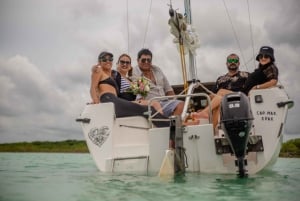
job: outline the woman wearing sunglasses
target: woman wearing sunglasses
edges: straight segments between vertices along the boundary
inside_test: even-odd
[[[259,63],[258,67],[254,72],[250,74],[246,82],[245,87],[245,93],[248,94],[250,90],[257,89],[263,89],[271,87],[276,85],[278,81],[278,69],[274,62],[275,62],[274,53],[274,51],[272,47],[267,46],[263,46],[262,48],[261,46],[259,53],[256,57],[256,60],[260,62]]]
[[[131,78],[132,74],[131,57],[127,54],[121,54],[119,58],[117,64],[117,72],[119,73],[114,72],[114,76],[119,88],[119,91],[118,96],[123,99],[130,101],[133,101],[139,104],[144,105],[148,105],[149,101],[142,99],[137,100],[137,96],[135,95],[131,92],[129,92],[130,86],[132,82]],[[158,111],[162,114],[162,109],[160,103],[157,101],[152,101],[151,105]]]
[[[92,103],[90,104],[95,104],[109,102],[114,102],[116,117],[140,116],[149,117],[144,113],[148,111],[148,107],[143,105],[138,104],[124,99],[119,98],[118,95],[119,88],[115,80],[112,76],[112,70],[113,54],[109,52],[100,52],[98,59],[98,64],[92,67],[90,94],[92,99]],[[164,127],[169,126],[169,122],[159,121],[152,122],[158,127]],[[165,119],[167,118],[158,113],[152,106],[151,111],[152,114],[156,113],[154,118]]]
[[[131,62],[131,58],[130,56],[126,54],[121,54],[123,55],[120,55],[118,60],[117,63],[117,70],[114,74],[114,77],[118,85],[119,89],[119,93],[118,95],[119,97],[129,101],[135,101],[137,96],[127,90],[129,89],[132,81],[130,77],[132,76],[132,69]]]

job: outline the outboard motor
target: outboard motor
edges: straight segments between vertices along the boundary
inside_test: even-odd
[[[236,164],[238,167],[239,176],[242,177],[247,176],[245,168],[246,163],[245,158],[249,136],[249,133],[251,129],[253,118],[248,97],[244,94],[240,92],[235,92],[226,95],[223,97],[221,105],[221,126],[230,145],[232,150],[235,155],[237,159]]]

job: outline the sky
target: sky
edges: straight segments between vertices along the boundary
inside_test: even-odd
[[[91,70],[91,66],[96,64],[99,53],[104,50],[112,52],[116,58],[123,53],[130,53],[135,67],[137,52],[142,48],[149,48],[153,53],[153,64],[160,66],[169,79],[171,84],[182,84],[182,79],[179,52],[177,46],[173,41],[174,37],[170,33],[168,8],[169,0],[58,0],[51,1],[41,0],[0,0],[0,143],[28,141],[57,141],[69,139],[84,140],[80,124],[75,121],[90,100],[89,90]],[[241,60],[240,70],[252,71],[257,67],[257,63],[254,59],[262,45],[268,45],[274,48],[276,61],[279,71],[279,81],[284,87],[290,97],[295,103],[294,107],[288,111],[285,128],[285,132],[288,137],[300,137],[300,105],[300,80],[300,0],[192,0],[192,24],[198,35],[200,42],[200,46],[196,51],[196,62],[197,78],[203,82],[215,81],[218,76],[227,72],[225,63],[227,55],[234,52],[240,56]],[[183,0],[173,0],[172,3],[177,12],[184,13],[184,5]]]

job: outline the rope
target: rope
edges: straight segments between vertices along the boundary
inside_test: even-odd
[[[233,23],[228,10],[225,0],[223,0],[223,1],[227,15],[229,19],[232,29],[234,33],[235,38],[237,42],[241,55],[242,58],[245,64],[245,66],[248,72],[248,69],[245,62],[245,58],[243,54],[243,52],[241,48],[240,43],[238,39],[237,34],[234,28]]]
[[[222,98],[222,96],[221,96],[217,94],[216,94],[207,88],[201,83],[198,81],[197,84],[196,88],[197,87],[199,86],[202,87],[208,94],[220,97]],[[185,90],[185,88],[177,95],[181,95],[185,93],[187,93],[185,92],[189,89],[187,87]],[[160,111],[155,111],[157,112],[152,115],[151,114],[151,118],[158,114],[159,112]],[[161,110],[163,110],[166,106],[170,104],[171,103],[167,103],[167,104],[163,106]]]
[[[252,28],[252,24],[250,15],[250,11],[249,0],[247,0],[248,14],[249,21],[250,35],[252,46],[253,56],[252,60],[253,58],[254,69],[255,67],[255,61],[254,57],[255,59],[254,47],[253,32]]]
[[[148,30],[149,23],[150,19],[150,17],[152,6],[152,0],[150,2],[150,6],[149,10],[148,15],[146,26],[145,34],[144,35],[144,39],[142,47],[144,48],[146,38]]]
[[[129,49],[130,39],[129,34],[130,36],[129,31],[129,5],[128,1],[130,0],[127,0],[126,2],[127,14],[126,12],[127,24],[127,52],[129,55]]]
[[[199,87],[199,86],[209,94],[212,95],[221,97],[221,96],[213,92],[206,87],[200,82],[198,80],[197,85],[195,88]],[[184,93],[187,93],[185,92],[189,89],[184,89],[178,94],[181,95]]]

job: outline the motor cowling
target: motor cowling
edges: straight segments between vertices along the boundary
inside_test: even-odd
[[[250,102],[248,98],[244,93],[238,92],[234,92],[224,96],[221,103],[221,127],[224,131],[225,135],[228,140],[233,152],[237,158],[244,158],[246,153],[247,145],[252,124],[253,118],[250,106]]]

